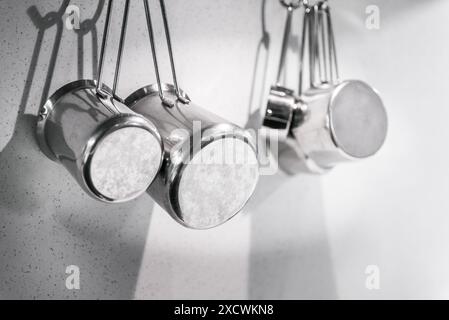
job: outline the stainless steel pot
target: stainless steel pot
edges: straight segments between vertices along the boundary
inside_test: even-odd
[[[328,1],[319,1],[313,5],[304,4],[305,8],[301,50],[301,61],[299,90],[292,103],[277,104],[276,114],[289,115],[290,119],[284,127],[289,129],[279,155],[282,168],[291,173],[302,171],[317,173],[324,173],[339,163],[370,157],[376,153],[383,145],[386,138],[388,123],[386,111],[378,92],[361,80],[352,80],[340,81],[330,10]],[[305,75],[306,40],[308,44],[308,64],[309,86],[308,90],[303,91],[303,79]],[[273,108],[268,107],[264,125],[269,119],[269,114]]]
[[[173,218],[185,226],[196,229],[205,229],[215,227],[229,220],[241,210],[254,192],[258,179],[258,163],[255,143],[252,138],[246,131],[191,103],[187,104],[179,102],[173,107],[167,106],[161,101],[157,84],[140,89],[126,98],[126,104],[134,111],[145,116],[155,124],[162,137],[164,148],[164,161],[160,171],[148,192]],[[173,85],[162,84],[162,91],[167,99],[176,99],[176,90]]]
[[[266,107],[264,111],[262,127],[265,128],[261,132],[267,136],[272,135],[271,130],[276,131],[276,135],[281,142],[285,142],[290,134],[293,120],[299,118],[293,114],[306,110],[301,110],[305,105],[301,103],[298,95],[292,90],[282,83],[282,75],[285,68],[285,60],[288,49],[288,45],[291,33],[292,17],[294,10],[300,7],[300,2],[299,1],[287,3],[286,1],[280,0],[281,4],[285,7],[287,12],[285,25],[283,33],[283,38],[277,75],[276,84],[271,86],[266,103]]]
[[[309,64],[310,88],[303,93],[300,87],[301,101],[308,106],[307,120],[298,125],[293,125],[291,129],[298,150],[297,154],[306,162],[309,171],[320,173],[325,172],[339,163],[354,160],[367,158],[375,154],[382,146],[386,138],[388,123],[386,111],[382,101],[377,91],[363,81],[357,80],[340,81],[330,8],[327,1],[319,1],[315,5],[305,8],[304,30],[308,27],[309,45]],[[304,56],[302,56],[301,69],[304,65]],[[307,36],[303,33],[303,41]]]
[[[167,18],[164,1],[160,0],[162,14],[174,85],[161,83],[150,11],[147,0],[143,0],[145,8],[148,29],[157,83],[140,89],[129,96],[124,102],[134,111],[143,115],[154,123],[161,135],[164,147],[162,168],[148,191],[151,196],[177,221],[187,227],[197,229],[206,229],[218,226],[236,215],[244,206],[254,192],[259,176],[259,167],[255,144],[252,137],[243,129],[193,104],[188,96],[178,88]]]
[[[111,90],[101,82],[104,57],[109,28],[112,1],[109,2],[101,51],[98,81],[90,80],[81,80],[70,83],[56,91],[40,110],[37,126],[37,137],[42,151],[51,159],[62,163],[89,195],[104,202],[124,202],[135,198],[146,191],[156,175],[162,163],[162,145],[161,138],[155,126],[147,119],[130,110],[115,94],[129,6],[129,0],[127,0],[114,82],[114,90]]]
[[[308,114],[307,120],[291,128],[293,139],[290,143],[295,149],[299,159],[305,162],[307,167],[311,172],[322,173],[332,168],[339,163],[354,160],[367,158],[375,154],[382,146],[386,138],[387,126],[387,115],[379,94],[370,86],[360,80],[348,80],[335,85],[323,86],[310,89],[301,96],[303,103],[307,105]]]
[[[97,199],[107,202],[121,202],[131,200],[144,193],[155,177],[162,161],[162,148],[160,136],[155,126],[145,118],[133,112],[123,104],[109,96],[101,97],[96,94],[96,83],[91,80],[79,80],[66,85],[53,94],[41,110],[37,127],[37,136],[42,151],[51,159],[62,163],[77,180],[86,192]]]

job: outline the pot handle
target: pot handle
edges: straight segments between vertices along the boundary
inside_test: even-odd
[[[96,84],[96,90],[97,94],[103,97],[111,96],[119,101],[123,103],[123,99],[122,99],[116,95],[116,91],[118,86],[120,72],[121,62],[123,54],[123,49],[125,40],[128,21],[129,12],[130,0],[126,0],[125,5],[121,29],[118,52],[117,54],[113,85],[112,93],[107,91],[103,87],[103,77],[104,63],[108,40],[110,27],[111,15],[113,4],[113,0],[109,0],[106,15],[105,25],[103,34],[102,43],[99,61],[99,66],[97,79]]]
[[[276,85],[279,87],[285,87],[282,83],[282,74],[284,70],[285,66],[285,61],[287,53],[289,40],[291,32],[291,28],[292,22],[293,11],[301,6],[301,1],[292,1],[288,4],[286,0],[280,0],[281,4],[286,8],[287,12],[285,25],[284,29],[283,36],[281,51],[277,74]]]
[[[157,81],[158,86],[159,96],[163,104],[169,107],[173,107],[176,105],[176,101],[173,101],[165,96],[162,90],[162,88],[159,70],[159,65],[157,59],[157,53],[150,10],[148,0],[143,0],[145,9],[147,24],[149,35],[152,53],[153,60]],[[181,93],[178,84],[175,67],[172,48],[167,16],[164,0],[159,0],[164,26],[164,31],[166,38],[169,56],[173,82],[176,92],[177,100],[185,104],[191,103],[190,102],[189,98]]]
[[[335,84],[339,82],[339,72],[334,34],[331,15],[330,11],[330,7],[327,0],[318,2],[312,6],[306,7],[306,12],[307,20],[304,24],[308,29],[309,53],[309,61],[310,85],[312,88],[317,87],[323,84]],[[302,58],[301,67],[303,67],[304,58],[303,53],[304,49],[301,49]],[[307,32],[303,30],[304,34]]]

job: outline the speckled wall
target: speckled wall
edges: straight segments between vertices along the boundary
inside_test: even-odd
[[[85,299],[200,298],[404,298],[449,297],[448,257],[449,161],[447,119],[449,115],[446,74],[449,69],[449,44],[441,41],[449,38],[449,27],[444,13],[449,9],[448,1],[386,0],[332,0],[341,68],[344,77],[363,79],[377,88],[383,96],[390,118],[390,129],[387,143],[382,151],[372,159],[339,167],[324,177],[304,175],[288,176],[283,173],[262,177],[257,192],[242,214],[221,227],[206,231],[188,230],[179,225],[146,195],[126,204],[107,205],[89,198],[64,168],[46,158],[39,150],[34,134],[37,111],[50,94],[65,83],[78,79],[94,77],[105,11],[104,1],[20,0],[0,0],[0,191],[0,298],[81,298]],[[166,0],[180,85],[198,104],[244,127],[260,105],[275,74],[285,13],[276,0]],[[125,97],[136,89],[155,81],[141,1],[133,1],[119,94]],[[68,2],[81,8],[81,30],[67,30],[61,17]],[[381,29],[371,31],[365,27],[366,6],[373,3],[381,8]],[[369,291],[365,286],[365,267],[377,264],[381,271],[381,289]],[[298,40],[292,37],[287,81],[296,86]],[[66,289],[66,267],[74,264],[80,268],[80,290]],[[110,50],[116,49],[122,6],[116,5],[113,16],[114,28]],[[160,41],[163,78],[170,78],[164,47]],[[156,37],[162,40],[161,19],[155,15]],[[107,59],[109,80],[112,74],[113,53]],[[298,33],[301,19],[295,18],[294,31]],[[151,7],[160,12],[154,0]]]

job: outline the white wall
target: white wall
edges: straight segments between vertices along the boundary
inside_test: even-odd
[[[326,214],[339,295],[343,298],[449,298],[448,254],[449,200],[448,196],[449,178],[447,167],[449,156],[446,147],[446,141],[449,134],[447,123],[449,101],[447,76],[449,43],[447,41],[449,33],[447,14],[449,3],[445,1],[392,1],[379,2],[383,18],[380,32],[373,32],[359,27],[362,20],[339,9],[340,53],[345,74],[358,76],[368,80],[381,91],[389,113],[390,128],[387,143],[378,156],[367,162],[340,168],[323,179]],[[381,269],[381,291],[370,291],[364,289],[362,272],[366,264],[377,264]],[[356,11],[363,6],[354,4],[347,8]]]
[[[38,32],[26,10],[33,6],[43,15],[59,10],[62,0],[0,0],[0,21],[0,102],[0,298],[449,298],[449,271],[448,245],[449,172],[445,169],[449,154],[445,150],[449,129],[446,119],[449,114],[447,83],[449,30],[445,13],[449,8],[449,2],[408,0],[386,1],[332,0],[341,72],[345,78],[359,78],[370,83],[380,91],[388,110],[390,126],[387,143],[378,155],[366,161],[340,166],[324,177],[304,175],[288,176],[283,173],[262,177],[256,195],[241,215],[220,228],[200,232],[186,229],[177,224],[146,195],[128,204],[110,206],[89,199],[64,169],[41,155],[34,138],[35,116],[42,100],[55,89],[72,80],[92,77],[92,50],[90,33],[84,36],[84,57],[80,52],[77,34],[64,28],[49,91],[44,84],[49,77],[50,58],[57,29],[55,25],[45,31],[42,42],[33,53]],[[167,0],[178,75],[182,86],[197,103],[243,126],[258,107],[275,75],[285,13],[275,0],[238,0],[194,1]],[[124,97],[139,87],[155,81],[141,1],[133,1],[120,93]],[[65,268],[72,263],[81,267],[81,291],[68,291],[65,287]],[[381,268],[381,289],[373,292],[365,288],[365,266],[373,264]],[[381,9],[381,30],[365,29],[365,6],[376,3]],[[80,6],[82,20],[93,16],[98,1],[70,1]],[[290,54],[288,80],[295,87],[297,55]],[[261,43],[263,12],[270,41]],[[169,79],[165,51],[160,50],[165,79]],[[101,40],[104,19],[104,9],[96,27]],[[114,26],[117,31],[121,8],[116,5]],[[162,40],[160,17],[156,17],[157,37]],[[300,19],[295,18],[295,34],[299,31]],[[293,38],[292,49],[297,50],[297,38]],[[267,64],[266,81],[263,77],[265,60]]]

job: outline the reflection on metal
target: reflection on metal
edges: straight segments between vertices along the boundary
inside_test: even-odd
[[[312,6],[305,6],[302,38],[299,89],[296,104],[290,103],[279,104],[275,114],[287,115],[292,118],[284,126],[283,130],[288,130],[288,135],[280,159],[281,164],[284,169],[292,173],[299,171],[304,171],[316,173],[323,173],[332,168],[339,163],[353,160],[366,158],[375,154],[381,147],[385,140],[388,126],[387,115],[382,101],[378,93],[371,87],[362,81],[356,80],[340,81],[330,9],[327,1],[320,1]],[[264,125],[268,124],[274,109],[268,105]],[[303,90],[305,74],[309,75],[308,90]],[[308,57],[308,69],[306,72],[306,53]]]
[[[134,111],[143,115],[155,124],[162,137],[164,144],[164,160],[161,170],[149,190],[150,195],[177,221],[190,228],[205,229],[215,227],[227,221],[238,213],[245,205],[254,191],[259,177],[256,148],[252,138],[246,131],[195,105],[186,94],[178,88],[164,2],[160,1],[174,84],[163,84],[160,79],[150,12],[148,2],[144,0],[147,22],[157,79],[157,83],[140,89],[128,97],[124,102]]]
[[[289,135],[294,113],[305,105],[300,103],[299,96],[294,93],[294,91],[286,87],[282,82],[282,77],[285,67],[285,61],[287,53],[288,45],[291,33],[291,28],[293,11],[300,6],[288,5],[282,1],[281,2],[286,8],[287,13],[283,36],[282,45],[279,64],[278,68],[276,84],[271,87],[267,102],[262,126],[266,129],[267,134],[270,134],[270,130],[276,130],[281,141],[285,142]]]
[[[42,109],[37,127],[37,134],[42,151],[51,159],[58,161],[64,165],[90,195],[107,202],[121,202],[135,198],[146,190],[154,178],[161,164],[161,149],[160,138],[154,126],[146,119],[134,113],[121,103],[108,96],[103,98],[96,94],[96,83],[91,80],[80,80],[66,85],[57,91],[47,102]],[[103,90],[109,90],[105,86]]]
[[[160,136],[155,127],[149,120],[135,113],[123,104],[116,94],[101,82],[104,59],[110,23],[112,0],[110,0],[107,11],[100,61],[98,80],[81,80],[70,83],[56,91],[40,110],[37,127],[37,136],[41,149],[49,158],[62,163],[88,193],[97,199],[107,202],[121,202],[131,200],[144,193],[155,177],[162,162],[162,144]],[[130,0],[126,0],[125,10],[114,82],[114,90],[116,87],[126,29],[126,23]]]
[[[149,192],[156,201],[179,222],[188,227],[199,229],[211,228],[224,223],[241,210],[254,191],[258,180],[258,164],[255,146],[250,135],[244,130],[191,103],[189,105],[177,103],[175,107],[170,108],[163,104],[158,95],[158,86],[156,84],[138,90],[126,99],[126,103],[132,110],[149,118],[156,126],[164,141],[164,162],[161,170],[155,181],[150,187]],[[176,91],[174,86],[164,84],[162,88],[166,97],[170,99],[176,99]]]

